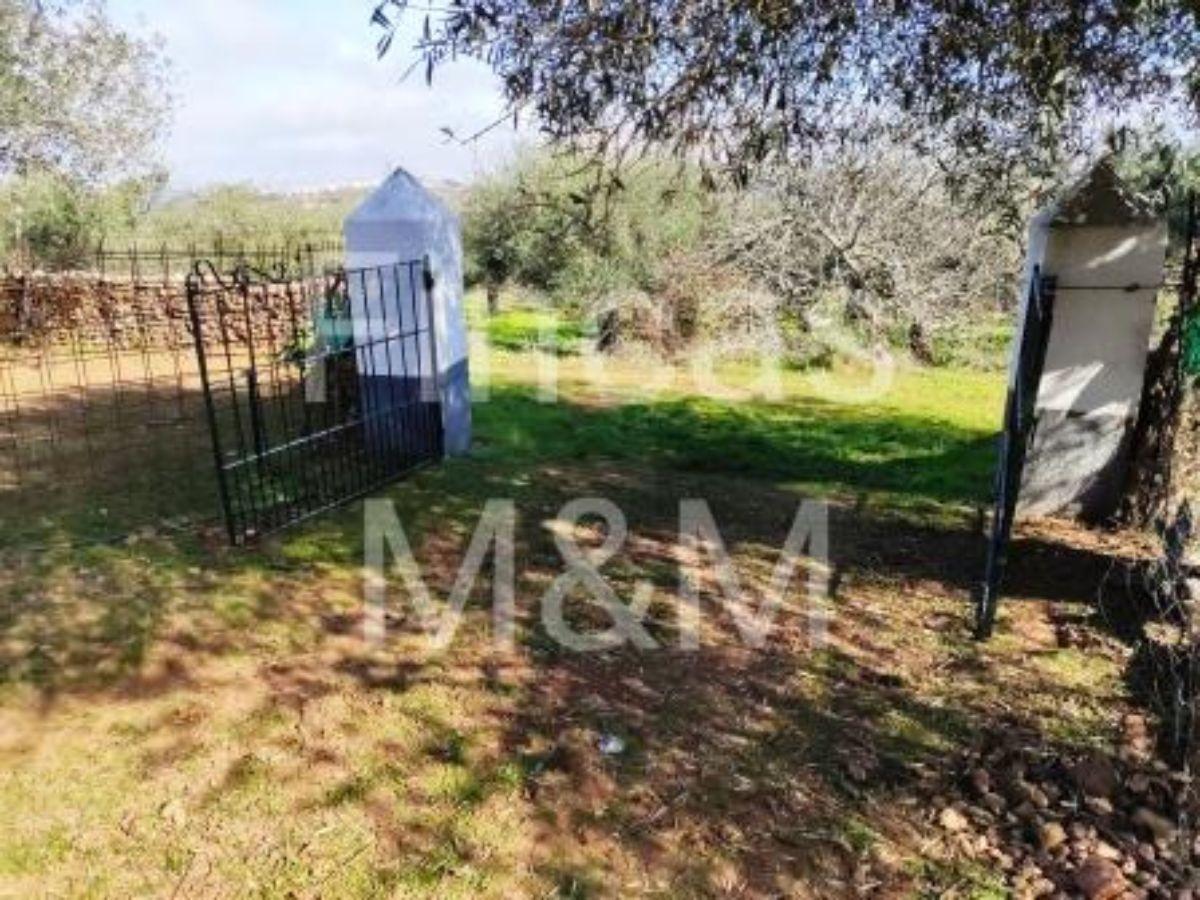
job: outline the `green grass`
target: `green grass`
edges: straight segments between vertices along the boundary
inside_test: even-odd
[[[914,502],[959,505],[979,504],[988,498],[1002,388],[996,376],[960,370],[902,370],[879,398],[868,394],[856,372],[831,375],[784,372],[781,397],[769,400],[753,396],[703,397],[685,392],[686,385],[664,389],[649,397],[589,381],[584,363],[559,364],[560,390],[556,403],[545,403],[523,378],[533,376],[521,369],[517,379],[495,378],[488,401],[475,407],[480,453],[492,460],[627,459],[695,472],[723,473],[763,480],[792,482],[818,493],[884,494]],[[759,373],[742,367],[720,372],[724,388],[733,393],[750,391]]]
[[[517,352],[539,349],[548,352],[567,354],[579,352],[591,331],[578,317],[556,309],[548,303],[533,303],[527,298],[505,298],[505,304],[497,315],[488,315],[486,308],[486,302],[481,292],[475,291],[467,296],[467,311],[469,327],[485,338],[494,349]]]
[[[486,332],[491,345],[498,349],[517,351],[536,349],[566,353],[576,352],[587,334],[584,327],[576,322],[562,317],[549,310],[518,309],[504,312],[486,322]]]
[[[521,466],[553,458],[635,460],[697,472],[724,473],[771,481],[788,481],[811,492],[880,496],[925,507],[974,505],[987,499],[993,462],[992,437],[998,427],[1002,385],[996,375],[957,369],[902,369],[878,386],[862,371],[780,373],[780,396],[767,400],[757,388],[762,373],[752,365],[724,365],[714,374],[715,385],[697,385],[688,366],[560,354],[579,345],[581,326],[564,320],[553,335],[554,354],[511,353],[502,348],[537,345],[547,312],[518,307],[484,322],[493,347],[493,376],[486,400],[476,405],[478,455],[491,463]],[[219,511],[206,430],[198,424],[185,440],[174,437],[137,458],[121,458],[119,444],[91,459],[81,456],[70,481],[51,491],[18,491],[0,507],[0,547],[86,544],[116,539],[155,521],[183,534]],[[543,402],[536,387],[540,362],[550,357],[558,367],[560,392],[556,403]],[[288,486],[271,483],[260,491],[272,496]],[[479,325],[478,302],[471,302],[471,318]]]
[[[418,533],[434,530],[465,542],[487,496],[536,497],[559,486],[540,484],[534,472],[561,463],[644,473],[647,469],[757,484],[756,490],[783,489],[794,495],[838,497],[879,510],[914,513],[923,522],[960,522],[963,514],[986,500],[993,460],[992,439],[1002,387],[995,376],[956,370],[900,370],[878,396],[864,373],[851,370],[832,373],[784,372],[780,384],[782,395],[766,401],[755,393],[758,369],[732,365],[717,372],[722,394],[699,396],[690,390],[690,370],[668,367],[656,390],[648,390],[645,363],[614,362],[599,377],[586,359],[559,359],[559,390],[556,402],[542,402],[535,386],[542,356],[498,353],[486,398],[474,405],[475,445],[471,456],[431,470],[395,490],[403,519]],[[100,515],[84,490],[63,516],[33,524],[21,518],[0,521],[1,542],[20,550],[32,535],[48,544],[0,582],[0,593],[12,598],[0,612],[0,629],[29,625],[29,612],[40,606],[37,633],[22,632],[22,642],[34,640],[34,651],[0,659],[0,683],[118,679],[141,664],[167,612],[168,598],[196,580],[191,573],[214,566],[208,547],[224,539],[215,517],[217,497],[196,489],[189,521],[144,527],[127,540],[95,544],[121,521]],[[221,561],[203,598],[204,608],[228,628],[247,628],[270,617],[274,596],[258,583],[279,572],[355,565],[361,553],[357,506],[286,534],[271,554],[241,554]],[[111,606],[104,597],[70,612],[82,619],[75,628],[60,619],[60,605],[44,603],[44,594],[75,596],[89,580],[117,592],[124,602]],[[198,539],[194,524],[206,517],[212,522],[206,538]],[[200,471],[194,481],[213,491],[210,473]],[[274,638],[286,645],[292,639],[285,628]]]
[[[953,329],[935,334],[932,343],[934,361],[941,366],[991,371],[1001,371],[1007,366],[1010,347],[1013,338],[1014,314],[1008,311],[982,315],[977,321],[960,324]]]
[[[1017,640],[1008,622],[1042,614],[1036,602],[1009,606],[994,645],[970,644],[965,603],[979,545],[965,514],[986,496],[1002,390],[999,376],[952,370],[901,370],[879,390],[862,371],[783,372],[780,396],[764,398],[753,366],[723,366],[717,386],[698,391],[687,367],[663,371],[619,358],[598,378],[586,354],[558,355],[559,402],[541,402],[536,382],[545,354],[497,353],[487,399],[476,404],[473,454],[423,471],[387,490],[436,594],[445,596],[487,498],[512,497],[518,506],[518,647],[509,654],[491,646],[486,573],[450,651],[433,655],[407,619],[404,594],[395,588],[392,642],[378,651],[361,642],[363,514],[355,504],[244,550],[225,549],[219,533],[160,527],[130,543],[53,548],[0,567],[0,895],[211,895],[395,897],[655,896],[724,897],[749,887],[759,894],[823,895],[830,883],[881,852],[903,860],[906,894],[991,896],[1005,886],[983,868],[938,850],[907,775],[914,762],[936,767],[1000,716],[1022,715],[1054,738],[1093,744],[1119,709],[1114,663]],[[800,497],[834,497],[832,550],[839,581],[833,645],[813,653],[798,618],[782,618],[779,642],[747,654],[713,614],[704,652],[571,654],[549,640],[533,612],[562,565],[546,523],[577,496],[609,496],[627,513],[631,540],[605,570],[623,597],[639,579],[655,585],[654,633],[670,643],[677,575],[679,499],[708,498],[745,585],[758,592],[766,582]],[[599,737],[618,733],[628,749],[616,759],[598,752]],[[1069,729],[1051,732],[1068,692],[1077,706]]]

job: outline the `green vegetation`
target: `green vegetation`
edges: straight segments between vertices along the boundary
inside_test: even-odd
[[[695,14],[681,14],[673,0],[627,0],[616,13],[602,3],[580,8],[565,27],[560,7],[535,0],[500,0],[475,6],[416,10],[403,0],[374,0],[373,24],[381,31],[380,51],[409,56],[402,65],[424,70],[432,83],[436,69],[467,57],[491,68],[511,111],[565,147],[585,147],[595,158],[620,159],[655,151],[701,167],[705,180],[752,186],[765,169],[820,168],[823,159],[871,155],[882,141],[935,160],[933,175],[980,215],[1003,210],[1010,226],[1021,226],[1025,204],[1103,146],[1107,124],[1154,110],[1177,132],[1196,127],[1200,116],[1194,61],[1200,50],[1200,10],[1192,0],[1158,0],[1154,3],[1102,2],[1094,15],[1081,15],[1079,0],[1041,0],[1033,10],[1020,3],[990,3],[977,7],[931,0],[878,4],[826,3],[704,7]],[[420,42],[392,41],[415,18],[423,27]],[[852,203],[830,214],[847,215]]]
[[[568,354],[580,351],[587,338],[595,336],[589,328],[576,316],[563,313],[548,304],[512,306],[507,305],[503,311],[493,315],[484,314],[479,305],[468,303],[469,326],[475,331],[485,336],[489,345],[495,349],[513,351],[540,349],[553,353]]]
[[[363,507],[352,506],[236,552],[226,547],[216,513],[202,419],[195,440],[156,441],[145,459],[82,441],[87,474],[120,497],[112,507],[76,483],[33,488],[0,474],[0,895],[506,897],[824,895],[836,884],[850,894],[1003,896],[1009,884],[938,830],[925,814],[963,786],[944,773],[979,736],[1019,725],[1028,750],[1101,746],[1128,709],[1118,653],[1094,653],[1086,621],[1060,628],[1063,601],[1091,598],[1079,560],[1104,561],[1092,543],[1027,531],[1033,564],[1013,558],[1011,593],[993,644],[969,641],[966,600],[980,573],[979,509],[987,498],[1003,385],[995,373],[1011,319],[1015,220],[963,203],[964,185],[1016,202],[1064,169],[1027,163],[1049,130],[1056,148],[1104,92],[1173,100],[1188,41],[1160,36],[1195,21],[1173,4],[1108,31],[1059,2],[1044,12],[1064,28],[1027,29],[984,14],[973,33],[948,28],[929,4],[866,13],[878,46],[835,9],[662,23],[653,0],[633,11],[583,10],[574,29],[529,27],[551,7],[515,2],[452,11],[425,31],[431,69],[455,53],[483,56],[554,133],[594,144],[593,123],[636,110],[628,132],[687,161],[677,166],[651,154],[611,169],[612,156],[531,155],[473,187],[462,203],[475,324],[493,351],[474,355],[476,439],[473,454],[422,471],[388,491],[435,595],[446,596],[484,503],[506,496],[518,506],[515,646],[497,647],[485,573],[450,649],[433,653],[395,580],[383,647],[363,641]],[[360,191],[283,196],[231,185],[173,198],[148,155],[169,110],[158,49],[119,32],[98,3],[0,1],[0,255],[23,266],[81,266],[97,245],[284,244],[335,234]],[[680,570],[696,548],[678,534],[681,499],[708,501],[749,600],[763,598],[798,503],[816,497],[829,503],[828,632],[818,630],[797,577],[768,644],[749,653],[705,582],[701,650],[683,653],[678,638]],[[631,533],[603,573],[620,599],[644,598],[654,652],[568,653],[536,614],[549,586],[563,575],[561,509],[577,497],[607,497],[625,513]],[[859,120],[843,146],[804,113],[872,83],[884,97],[912,71],[925,74],[888,109],[951,155],[933,160],[927,142],[893,143]],[[1178,231],[1180,189],[1196,181],[1195,158],[1157,144],[1123,157],[1131,180],[1158,194]],[[645,78],[663,57],[691,80],[670,104]],[[576,629],[604,628],[605,615],[575,590],[563,613]],[[5,360],[24,378],[44,378],[45,362],[17,346]],[[264,503],[291,493],[266,466],[251,485]],[[987,59],[1001,68],[962,89],[961,60]],[[627,28],[644,52],[602,53]],[[373,20],[386,29],[400,2],[383,2]],[[855,51],[840,61],[813,33]],[[547,41],[563,50],[544,82]],[[815,61],[812,91],[795,89]]]
[[[463,204],[468,283],[483,286],[493,315],[507,294],[535,294],[565,317],[584,320],[605,333],[606,346],[637,344],[663,356],[680,357],[699,350],[730,358],[773,354],[790,363],[808,365],[886,345],[931,364],[998,365],[997,347],[1011,327],[1016,247],[991,221],[963,208],[937,184],[926,160],[882,145],[861,158],[822,162],[803,170],[764,171],[747,191],[712,190],[693,169],[650,159],[631,164],[615,179],[601,166],[576,157],[532,153],[470,188]]]
[[[948,369],[780,371],[777,384],[768,383],[757,365],[724,363],[702,381],[690,365],[665,366],[615,359],[584,350],[579,327],[532,310],[514,310],[489,319],[476,311],[471,318],[486,324],[493,351],[488,399],[475,410],[479,428],[477,452],[482,458],[525,466],[556,458],[665,465],[683,471],[718,473],[790,483],[818,493],[890,497],[890,502],[925,507],[969,508],[986,500],[993,457],[992,442],[1002,404],[1000,381],[992,374]],[[170,442],[177,454],[156,447],[122,459],[116,436],[112,448],[92,445],[95,462],[88,482],[102,499],[79,505],[72,490],[43,490],[12,498],[0,516],[0,545],[56,544],[109,538],[166,515],[179,527],[215,514],[215,484],[208,467],[208,436],[199,418]],[[552,364],[557,368],[560,403],[542,402],[536,387],[541,366]],[[610,400],[597,407],[591,397],[608,394]],[[551,360],[525,350],[554,353]]]
[[[1170,3],[1134,23],[1152,30],[1123,42],[1060,2],[1043,11],[1071,27],[1028,30],[984,13],[975,32],[948,29],[931,6],[867,12],[878,47],[836,10],[707,18],[663,28],[655,0],[620,10],[584,9],[575,29],[530,28],[547,9],[520,1],[452,12],[425,32],[431,69],[455,52],[484,56],[556,134],[580,137],[608,112],[638,111],[629,131],[687,162],[531,155],[463,196],[472,321],[492,350],[473,354],[476,438],[472,454],[424,470],[387,490],[435,596],[446,597],[485,502],[510,497],[518,510],[515,646],[494,643],[489,561],[450,649],[434,653],[393,577],[383,646],[363,641],[364,510],[353,505],[242,550],[228,549],[218,521],[202,419],[194,440],[156,440],[145,458],[90,443],[75,447],[95,485],[116,492],[111,506],[82,485],[0,477],[0,806],[0,888],[3,896],[702,897],[851,894],[1005,896],[1013,877],[981,864],[929,815],[964,789],[955,766],[982,735],[1017,730],[1030,756],[1109,743],[1129,705],[1118,652],[1092,652],[1105,636],[1061,608],[1094,592],[1080,572],[1106,558],[1067,527],[1023,529],[996,641],[970,641],[967,600],[980,574],[979,510],[987,498],[1004,387],[998,374],[1013,307],[1014,221],[963,203],[964,185],[1019,198],[1064,170],[1024,164],[1048,125],[1056,150],[1097,95],[1175,92],[1174,63],[1191,51],[1158,35],[1194,21]],[[76,267],[97,245],[284,244],[335,234],[360,191],[275,196],[247,186],[221,186],[174,198],[146,155],[168,106],[158,52],[111,27],[102,5],[0,0],[0,254],[25,266]],[[679,646],[681,568],[698,548],[679,536],[682,499],[708,502],[749,601],[763,598],[799,502],[821,497],[829,507],[828,594],[812,617],[814,561],[804,560],[766,646],[748,651],[705,574],[699,652]],[[628,519],[629,535],[603,572],[620,600],[644,599],[654,651],[568,652],[537,615],[548,588],[563,576],[562,508],[580,496],[611,499]],[[889,112],[933,132],[944,160],[851,123],[871,140],[814,146],[804,103],[837,100],[837,85],[891,87],[916,70],[925,75]],[[1130,180],[1158,195],[1178,231],[1180,189],[1195,182],[1195,157],[1158,143],[1123,157]],[[661,56],[691,79],[671,104],[644,77]],[[563,614],[580,631],[606,627],[605,614],[574,589]],[[265,465],[244,485],[276,503],[293,487]],[[18,346],[5,359],[22,378],[43,379],[45,362]],[[963,87],[960,59],[987,59],[1002,68]],[[594,55],[630,27],[644,52]],[[714,179],[710,128],[720,125],[727,182]],[[819,64],[810,92],[795,89],[813,55]],[[543,83],[547,40],[564,51]],[[381,3],[374,22],[386,28],[400,3]],[[855,51],[840,62],[812,33]],[[888,40],[916,28],[930,40]],[[581,544],[602,537],[580,522]],[[857,73],[844,60],[882,62]]]
[[[0,233],[0,260],[19,262],[21,256],[29,256],[40,265],[63,269],[77,264],[93,250],[107,218],[119,221],[128,227],[130,210],[115,202],[106,204],[109,194],[98,196],[81,185],[61,175],[45,172],[0,181],[0,221],[4,226]]]
[[[1141,132],[1121,135],[1124,144],[1118,157],[1119,171],[1122,177],[1144,196],[1150,199],[1167,216],[1170,227],[1173,255],[1182,256],[1187,230],[1188,202],[1191,195],[1200,190],[1200,151],[1193,142],[1186,142],[1170,130],[1160,125],[1154,125]]]
[[[169,65],[157,41],[126,33],[110,19],[104,0],[80,3],[57,0],[0,0],[0,266],[17,254],[42,265],[73,265],[106,229],[129,228],[151,192],[166,179],[156,165],[155,150],[169,120],[172,101],[167,85]]]
[[[151,253],[161,247],[185,249],[193,245],[206,249],[221,243],[228,247],[275,247],[339,239],[344,219],[366,192],[355,187],[302,194],[276,194],[245,186],[219,186],[165,199],[163,176],[123,181],[111,186],[91,187],[49,172],[0,181],[0,260],[59,269],[91,265],[97,246],[120,250],[135,246]]]
[[[224,241],[232,245],[273,247],[312,240],[340,237],[344,220],[366,194],[365,188],[343,188],[297,194],[273,193],[245,185],[221,185],[173,198],[155,205],[137,220],[133,228],[123,233],[108,230],[105,237],[114,247],[126,243],[141,243],[153,248],[158,242],[179,247],[194,243],[204,246]]]
[[[866,865],[902,893],[917,895],[968,885],[983,895],[998,882],[959,857],[913,809],[924,809],[908,767],[938,771],[983,728],[1016,715],[1078,745],[1095,743],[1123,711],[1114,659],[1058,650],[1045,618],[1058,589],[1024,573],[1024,602],[1006,605],[999,640],[986,647],[970,642],[964,595],[978,568],[972,508],[986,482],[1002,386],[994,374],[906,368],[885,384],[856,369],[782,373],[779,398],[763,398],[757,367],[729,363],[701,387],[688,366],[657,372],[622,358],[501,351],[492,356],[490,396],[476,405],[476,452],[418,474],[388,490],[434,592],[444,597],[486,499],[511,496],[518,506],[518,646],[510,654],[492,648],[486,575],[448,652],[430,653],[394,584],[390,643],[375,650],[361,641],[362,508],[338,511],[243,552],[226,550],[219,532],[161,523],[124,543],[9,555],[0,569],[0,810],[37,810],[37,816],[0,816],[0,894],[254,893],[273,898],[319,889],[338,896],[487,897],[626,894],[648,884],[665,896],[719,897],[740,889],[821,893],[837,873]],[[622,598],[642,579],[654,585],[650,628],[669,646],[674,639],[680,497],[706,497],[748,591],[763,590],[800,497],[830,497],[837,607],[832,642],[818,653],[807,646],[805,617],[784,613],[768,648],[747,655],[719,615],[706,622],[702,655],[624,650],[591,656],[563,652],[533,615],[547,584],[561,573],[548,522],[576,496],[608,496],[626,512],[631,538],[604,571]],[[548,362],[560,367],[559,403],[539,402],[536,379]],[[620,734],[628,749],[614,759],[597,750],[602,735]],[[569,614],[599,627],[590,608],[572,601]],[[1064,691],[1074,698],[1069,729],[1062,725]],[[1033,654],[1028,633],[1049,635]]]
[[[760,373],[744,366],[719,369],[715,377],[725,384],[726,396],[702,396],[687,370],[678,370],[672,387],[646,395],[637,385],[617,384],[612,389],[626,394],[623,401],[598,409],[574,403],[574,385],[605,384],[589,380],[585,362],[560,361],[559,374],[565,383],[558,404],[539,403],[535,389],[505,378],[506,363],[491,386],[491,400],[477,411],[482,426],[481,451],[492,457],[636,460],[686,471],[729,473],[751,478],[798,482],[821,493],[877,492],[924,501],[969,505],[986,501],[1002,392],[995,377],[956,370],[902,371],[883,397],[865,402],[835,402],[828,397],[862,390],[862,373],[824,374],[784,373],[780,397],[765,401],[754,387]]]
[[[489,329],[500,344],[514,349],[533,343],[524,336],[548,307],[567,322],[580,322],[591,335],[604,330],[609,345],[630,344],[677,360],[698,351],[734,359],[768,353],[795,365],[823,365],[883,346],[928,365],[996,369],[1005,366],[1017,299],[1019,244],[1004,221],[968,207],[941,186],[930,163],[896,146],[883,144],[781,171],[764,168],[743,192],[706,187],[695,170],[652,159],[627,166],[617,178],[594,160],[532,153],[470,188],[464,203],[468,282],[486,288],[490,312],[511,314]],[[1184,227],[1187,195],[1197,184],[1197,149],[1158,128],[1111,138],[1118,166],[1127,181],[1169,215],[1177,253]]]
[[[172,100],[168,87],[169,65],[158,42],[124,31],[110,18],[104,0],[80,3],[69,0],[0,0],[0,179],[52,173],[76,184],[92,186],[106,184],[154,171],[156,145],[169,121]]]
[[[630,171],[617,187],[598,180],[601,173],[576,158],[530,153],[511,166],[473,185],[464,202],[468,283],[511,282],[552,295],[560,306],[586,307],[617,291],[634,291],[660,294],[664,288],[661,263],[679,253],[697,248],[719,200],[702,189],[697,179],[685,170],[663,164],[644,163]]]

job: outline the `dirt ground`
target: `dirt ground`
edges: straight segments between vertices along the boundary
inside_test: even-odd
[[[534,474],[541,488],[522,511],[521,554],[540,563],[521,577],[520,606],[531,637],[513,654],[492,649],[485,608],[470,613],[461,638],[444,656],[426,653],[411,620],[397,613],[388,647],[369,651],[361,641],[357,578],[305,558],[306,546],[281,546],[263,568],[224,558],[216,566],[158,573],[152,560],[174,552],[157,533],[131,547],[149,566],[105,561],[57,575],[6,622],[2,661],[43,671],[8,692],[1,716],[0,890],[6,893],[177,893],[181,896],[272,895],[709,896],[972,895],[1004,882],[943,838],[929,806],[929,779],[978,733],[1017,721],[1049,745],[1115,743],[1121,714],[1132,708],[1120,679],[1124,649],[1091,624],[1079,566],[1104,567],[1109,541],[1060,527],[1027,527],[1020,536],[1000,636],[987,647],[969,642],[966,594],[977,572],[978,540],[968,528],[929,529],[844,506],[833,511],[835,610],[828,645],[812,647],[805,616],[785,614],[764,651],[747,650],[730,624],[714,613],[697,654],[671,648],[674,619],[666,600],[653,606],[661,650],[574,654],[539,639],[531,615],[541,588],[557,573],[542,523],[566,494],[590,492],[625,500],[634,536],[613,566],[615,579],[650,576],[668,594],[679,549],[670,507],[703,486],[740,569],[764,581],[795,504],[788,494],[646,472],[614,474],[599,467],[555,467]],[[461,553],[460,537],[430,535],[417,555],[447,590]],[[111,592],[118,584],[133,608],[114,609]],[[603,752],[611,736],[621,739],[620,753]]]
[[[949,458],[969,485],[991,456],[978,431],[920,412],[928,383],[899,387],[907,411],[788,402],[747,413],[744,404],[631,408],[567,393],[567,404],[544,408],[500,384],[479,414],[476,455],[422,473],[388,491],[434,595],[447,596],[486,499],[512,497],[517,510],[516,645],[504,650],[493,643],[489,562],[447,650],[432,651],[398,578],[389,579],[388,641],[378,648],[363,641],[363,509],[352,507],[246,551],[224,548],[219,527],[147,526],[120,543],[5,552],[0,587],[0,896],[539,897],[1005,896],[1018,891],[1018,872],[943,823],[946,807],[972,801],[962,766],[992,734],[1015,733],[1037,754],[1121,753],[1126,717],[1141,714],[1124,679],[1131,648],[1114,635],[1107,613],[1123,597],[1120,575],[1147,547],[1137,540],[1056,523],[1029,523],[1019,530],[996,638],[986,645],[970,640],[970,595],[983,567],[978,508],[954,498]],[[814,640],[804,578],[796,579],[765,647],[749,648],[706,580],[700,650],[679,647],[680,500],[705,497],[750,599],[762,599],[800,499],[814,494],[798,480],[820,472],[830,507],[830,624],[826,639]],[[602,572],[624,603],[651,584],[646,630],[658,646],[578,654],[551,640],[539,618],[544,594],[563,569],[554,538],[564,502],[584,496],[607,497],[626,513],[630,536]],[[569,593],[565,616],[575,627],[605,628],[606,618],[584,594]],[[847,490],[841,476],[874,479],[880,490]],[[958,381],[963,410],[981,405]],[[599,539],[593,528],[578,529],[581,544]],[[703,446],[703,466],[685,454]]]

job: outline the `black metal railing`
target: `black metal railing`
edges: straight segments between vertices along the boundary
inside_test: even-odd
[[[120,538],[154,524],[204,521],[218,516],[201,379],[183,277],[195,264],[184,251],[148,254],[141,248],[103,251],[93,271],[0,273],[0,549],[36,547],[49,542],[85,543]],[[279,277],[300,281],[324,271],[335,249],[333,244],[263,252],[265,262]],[[226,259],[245,265],[243,248],[229,247]],[[273,315],[279,316],[285,305],[276,299]]]
[[[1007,395],[1003,431],[1000,438],[994,490],[994,503],[983,582],[977,595],[975,633],[980,640],[990,637],[994,627],[999,595],[1007,557],[1027,453],[1036,428],[1036,406],[1053,316],[1056,285],[1053,278],[1042,276],[1040,268],[1035,266],[1031,278],[1014,367]]]
[[[198,264],[188,280],[187,297],[214,456],[219,494],[230,540],[237,545],[360,497],[441,456],[442,428],[429,267],[423,260],[366,269],[334,271],[297,280],[243,266],[228,274],[209,264]]]
[[[265,271],[279,271],[281,266],[293,274],[316,271],[340,265],[345,253],[341,237],[336,235],[311,235],[303,238],[278,242],[254,242],[233,238],[218,238],[210,242],[138,243],[118,246],[104,244],[47,258],[16,250],[0,261],[0,274],[15,276],[35,274],[48,275],[90,276],[103,280],[152,286],[164,284],[182,283],[192,271],[195,262],[201,259],[209,261],[220,271],[230,271],[243,264]]]

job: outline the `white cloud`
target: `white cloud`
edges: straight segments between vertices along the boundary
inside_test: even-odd
[[[418,77],[399,83],[411,40],[398,39],[390,56],[382,62],[374,57],[376,34],[368,23],[372,0],[198,0],[164,3],[159,0],[111,0],[113,15],[127,27],[161,33],[173,63],[178,109],[163,153],[176,187],[188,188],[219,181],[251,181],[266,187],[305,187],[376,180],[400,164],[424,178],[466,178],[498,158],[507,158],[519,138],[510,128],[498,129],[470,148],[448,142],[441,130],[444,126],[466,135],[494,121],[503,108],[491,74],[480,64],[461,63],[438,73],[431,89]]]

